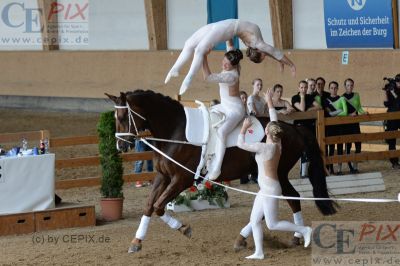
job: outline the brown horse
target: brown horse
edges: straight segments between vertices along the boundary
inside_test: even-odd
[[[116,131],[121,133],[125,132],[136,133],[148,129],[155,138],[186,141],[185,132],[186,120],[183,106],[178,102],[166,96],[150,91],[137,90],[133,92],[121,93],[119,97],[106,94],[116,105]],[[129,252],[139,251],[142,247],[141,243],[146,233],[151,215],[155,212],[160,218],[172,228],[178,230],[187,236],[191,237],[191,230],[189,225],[184,225],[174,218],[165,213],[166,204],[174,199],[183,191],[193,185],[193,175],[155,152],[154,163],[157,172],[140,225]],[[314,196],[320,198],[329,198],[326,182],[326,176],[323,162],[318,144],[314,135],[304,127],[291,125],[283,122],[279,122],[284,132],[282,140],[282,152],[278,170],[279,179],[282,189],[282,195],[287,196],[298,197],[300,196],[288,180],[288,174],[305,150],[310,159],[309,174]],[[220,176],[225,180],[238,179],[256,171],[257,167],[253,154],[236,147],[226,149]],[[153,145],[189,169],[196,169],[199,163],[201,151],[200,147],[175,143],[157,142]],[[316,201],[317,208],[325,215],[330,215],[336,213],[334,201]],[[294,214],[302,209],[299,200],[287,200]],[[118,140],[117,146],[121,149],[126,151],[129,145],[126,141]],[[132,141],[132,137],[126,136],[125,139]]]

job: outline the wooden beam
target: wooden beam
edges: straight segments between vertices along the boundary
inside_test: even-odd
[[[40,18],[40,20],[42,31],[42,36],[43,44],[43,50],[48,51],[52,51],[59,50],[59,46],[58,39],[59,41],[58,30],[58,15],[54,14],[49,18],[49,14],[52,6],[57,4],[57,0],[37,0],[39,9],[42,11]],[[51,40],[55,40],[56,42],[52,44]]]
[[[393,32],[394,44],[394,48],[397,49],[399,48],[399,28],[398,11],[398,7],[397,0],[392,0],[392,8],[393,26]]]
[[[397,131],[378,132],[374,133],[365,133],[350,135],[344,135],[328,137],[325,138],[325,144],[347,143],[360,142],[374,141],[378,140],[382,141],[386,139],[391,139],[400,138],[400,131],[395,130]]]
[[[327,117],[325,120],[325,125],[338,125],[355,123],[366,122],[376,121],[391,120],[400,119],[400,111],[396,111],[398,112],[393,112],[374,114],[368,114],[351,117],[352,116],[342,117]]]
[[[92,178],[87,178],[69,179],[56,181],[55,188],[58,189],[68,189],[80,187],[88,187],[97,186],[101,185],[101,178],[99,177],[90,177]],[[152,181],[155,177],[158,174],[155,172],[141,172],[143,173],[133,174],[128,174],[123,176],[124,182],[148,181]]]
[[[274,44],[275,47],[281,49],[293,49],[293,25],[292,4],[292,0],[269,0],[270,13],[271,19],[271,24],[273,36]]]
[[[144,0],[145,6],[147,24],[149,45],[149,50],[167,50],[167,30],[166,7],[166,0]]]
[[[347,155],[342,155],[330,156],[326,157],[326,163],[329,164],[347,162],[352,161],[350,162],[355,162],[375,160],[382,160],[391,158],[395,158],[400,156],[400,150],[389,150],[391,151],[370,152],[364,152],[355,154],[355,153]]]
[[[70,168],[81,167],[92,166],[96,166],[100,164],[100,156],[90,156],[88,157],[72,158],[64,159],[60,159],[55,161],[55,169]],[[151,151],[147,151],[145,152],[125,153],[121,154],[121,158],[122,158],[124,162],[136,161],[141,160],[152,160],[155,154]]]

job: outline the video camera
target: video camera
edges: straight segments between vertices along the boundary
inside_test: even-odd
[[[386,83],[382,89],[382,90],[389,91],[395,90],[397,86],[396,83],[396,82],[400,82],[400,77],[395,76],[397,77],[395,78],[390,78],[384,77],[383,80],[387,82]]]

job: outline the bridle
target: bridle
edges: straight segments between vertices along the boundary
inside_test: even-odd
[[[126,142],[130,144],[134,145],[134,143],[130,141],[123,138],[123,137],[128,136],[134,137],[136,139],[142,139],[144,138],[148,140],[158,141],[165,142],[181,144],[186,144],[193,145],[193,143],[190,143],[186,141],[174,140],[163,139],[161,138],[148,137],[148,134],[139,134],[134,118],[134,114],[135,115],[145,121],[147,121],[147,119],[138,113],[131,109],[128,103],[125,104],[127,105],[115,105],[114,107],[117,109],[128,109],[128,132],[123,133],[117,132],[115,133],[115,137],[119,140]],[[133,126],[136,134],[132,133],[131,130],[132,124]]]
[[[139,138],[141,137],[138,130],[134,119],[134,115],[135,115],[145,121],[146,121],[146,117],[145,119],[143,116],[131,109],[128,103],[127,102],[125,106],[121,105],[115,105],[114,107],[117,109],[127,109],[128,111],[128,132],[123,133],[117,132],[115,133],[115,137],[120,140],[127,142],[131,144],[135,144],[134,143],[123,138],[123,137],[127,136],[131,136],[135,138]],[[131,130],[132,124],[134,128],[136,134],[132,133]]]

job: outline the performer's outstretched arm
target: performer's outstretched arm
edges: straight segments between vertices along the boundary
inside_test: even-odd
[[[279,62],[280,62],[281,66],[281,71],[283,71],[284,67],[284,65],[288,65],[290,68],[293,76],[295,76],[296,70],[296,68],[294,64],[289,58],[284,55],[282,51],[268,44],[263,41],[259,41],[256,45],[255,48],[259,51],[263,53],[265,54],[263,55],[269,56]]]
[[[270,121],[278,121],[277,113],[274,107],[272,99],[273,93],[273,91],[269,88],[265,94],[264,96],[265,100],[267,103],[269,109],[269,113]]]

